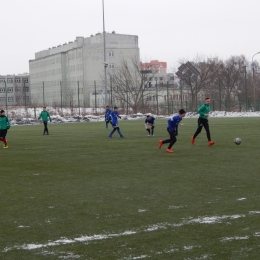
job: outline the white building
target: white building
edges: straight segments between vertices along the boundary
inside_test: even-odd
[[[2,109],[6,109],[6,107],[19,105],[26,106],[30,104],[30,93],[29,80],[30,82],[29,74],[25,73],[25,74],[0,76],[0,108]]]
[[[71,105],[69,106],[78,105],[78,100],[81,106],[89,106],[90,102],[89,98],[90,94],[94,89],[94,84],[99,89],[104,89],[104,61],[103,34],[99,33],[94,36],[86,37],[77,37],[75,41],[66,43],[35,53],[35,59],[29,61],[31,85],[31,98],[33,103],[40,105]],[[106,53],[107,73],[112,75],[114,69],[119,66],[122,60],[131,61],[133,58],[139,60],[138,36],[118,34],[114,33],[106,33]],[[108,82],[109,85],[109,77]]]

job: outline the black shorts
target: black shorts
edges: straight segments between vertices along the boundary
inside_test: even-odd
[[[3,129],[5,130],[0,130],[0,138],[5,138],[7,134],[7,129]]]

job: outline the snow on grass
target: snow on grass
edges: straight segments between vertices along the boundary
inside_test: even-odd
[[[241,201],[246,200],[246,198],[238,198],[237,201]]]
[[[66,244],[70,244],[79,242],[83,243],[84,242],[88,242],[100,240],[110,239],[114,237],[119,237],[123,236],[136,235],[138,231],[133,231],[129,230],[122,233],[102,234],[95,235],[89,236],[83,236],[71,239],[64,237],[54,241],[50,241],[44,244],[40,244],[34,243],[6,248],[1,252],[7,252],[15,249],[22,250],[20,249],[27,250],[32,250],[50,247],[62,245]],[[195,224],[212,224],[221,223],[227,220],[239,219],[246,216],[244,214],[236,215],[210,216],[207,216],[195,218],[190,218],[185,220],[180,223],[158,223],[147,227],[142,230],[139,229],[139,232],[152,232],[161,229],[166,229],[169,227],[180,227],[184,225]],[[189,247],[186,247],[186,250],[189,250]],[[230,238],[222,238],[226,240]],[[245,240],[249,237],[244,237]]]
[[[222,238],[221,241],[223,242],[228,241],[241,240],[245,240],[249,239],[249,236],[240,237],[236,236],[234,237],[230,237]]]

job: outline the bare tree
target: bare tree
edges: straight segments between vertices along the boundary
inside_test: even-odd
[[[188,73],[177,73],[177,75],[180,80],[180,84],[184,83],[185,85],[189,87],[190,94],[191,96],[191,100],[190,109],[194,110],[195,109],[196,111],[195,101],[198,93],[203,90],[205,94],[211,89],[212,84],[218,76],[219,65],[217,60],[215,58],[213,59],[203,59],[200,57],[198,57],[192,62],[191,63],[194,67],[199,73],[196,78],[192,72]],[[184,64],[184,62],[181,63]]]
[[[116,68],[114,74],[110,73],[111,82],[113,86],[113,98],[125,104],[128,107],[133,109],[133,113],[137,113],[140,108],[146,104],[146,96],[145,85],[149,84],[149,76],[151,76],[157,71],[151,71],[145,70],[141,68],[140,63],[137,59],[132,59],[129,64],[126,60],[122,60],[120,65]]]

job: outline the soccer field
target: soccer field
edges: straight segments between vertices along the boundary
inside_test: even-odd
[[[126,138],[120,138],[116,132],[112,139],[107,138],[112,126],[107,132],[104,122],[96,123],[49,124],[50,136],[42,136],[43,126],[12,126],[7,136],[9,149],[1,149],[0,196],[1,200],[0,231],[0,259],[9,260],[64,259],[114,259],[118,260],[135,259],[185,259],[189,260],[202,259],[260,259],[260,168],[259,163],[260,151],[260,118],[210,118],[209,123],[214,146],[208,147],[205,130],[197,137],[195,146],[191,145],[190,138],[196,129],[197,119],[184,119],[179,127],[178,142],[173,146],[174,154],[165,153],[166,145],[158,150],[158,139],[168,139],[166,119],[156,120],[155,137],[147,137],[143,120],[131,121],[119,121],[121,131]],[[235,145],[233,141],[236,136],[242,139],[242,145]]]

